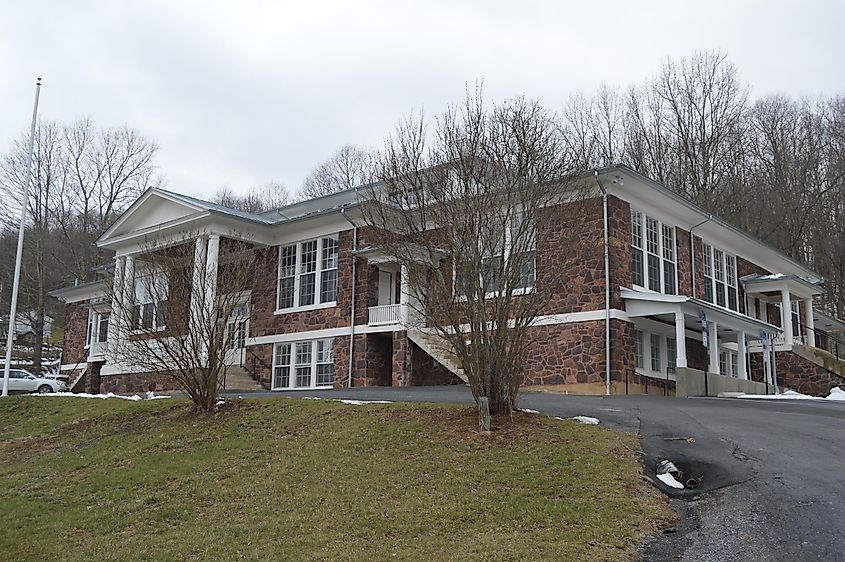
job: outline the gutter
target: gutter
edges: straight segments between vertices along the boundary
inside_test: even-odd
[[[353,245],[351,254],[352,264],[351,304],[350,321],[350,327],[348,359],[348,388],[352,388],[353,361],[355,326],[356,285],[356,267],[357,259],[356,255],[358,248],[358,225],[348,217],[345,207],[340,207],[340,214],[353,226]]]
[[[603,230],[604,264],[605,306],[605,396],[610,396],[611,392],[611,364],[610,321],[610,287],[609,264],[609,243],[608,220],[608,193],[605,187],[601,183],[599,179],[599,172],[597,168],[594,172],[594,177],[597,184],[602,192],[603,214]]]

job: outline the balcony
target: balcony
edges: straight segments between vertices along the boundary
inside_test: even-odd
[[[405,305],[401,304],[390,304],[386,305],[374,306],[369,308],[368,324],[371,326],[387,326],[399,324],[403,321]]]
[[[97,361],[101,361],[105,360],[106,355],[108,348],[108,342],[105,341],[101,342],[95,342],[90,345],[88,353],[88,362]]]

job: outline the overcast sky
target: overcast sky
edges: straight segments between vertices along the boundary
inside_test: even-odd
[[[496,100],[524,93],[557,110],[574,90],[591,90],[601,83],[625,86],[653,75],[665,58],[687,56],[696,50],[722,48],[736,65],[756,96],[776,91],[794,95],[845,93],[843,21],[845,2],[736,0],[703,2],[606,0],[571,2],[508,1],[340,2],[86,1],[3,1],[0,8],[0,149],[28,127],[36,75],[44,76],[40,116],[65,121],[88,115],[99,125],[130,125],[157,141],[161,148],[158,163],[170,189],[203,197],[226,184],[241,192],[274,179],[296,189],[310,169],[344,143],[378,146],[397,121],[415,109],[433,115],[462,98],[466,84],[483,78],[486,97]]]

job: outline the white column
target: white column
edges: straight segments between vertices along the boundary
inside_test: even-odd
[[[764,301],[762,299],[758,300],[760,308],[759,311],[759,319],[763,321],[768,323],[768,301]]]
[[[815,337],[813,311],[813,303],[812,298],[803,300],[805,315],[804,323],[806,327],[806,338],[805,343],[810,346],[815,347],[816,344]]]
[[[205,292],[206,306],[209,311],[213,311],[216,291],[218,267],[219,247],[220,239],[219,235],[210,235],[208,239],[208,243],[206,255],[206,275]]]
[[[737,360],[739,363],[736,370],[738,378],[744,380],[748,380],[747,365],[746,339],[746,335],[744,331],[739,331],[737,337],[737,343],[738,347]]]
[[[192,332],[198,328],[202,312],[204,294],[203,275],[205,271],[205,262],[207,246],[207,240],[203,237],[198,237],[195,242],[194,262],[192,273],[192,281],[190,293],[190,328]]]
[[[107,358],[110,363],[115,363],[117,356],[117,341],[120,334],[120,319],[122,315],[121,299],[123,294],[123,279],[125,264],[125,256],[116,256],[113,279],[111,312],[107,336],[108,347],[107,354]]]
[[[781,306],[781,326],[784,332],[784,341],[787,346],[791,346],[793,341],[793,334],[791,301],[790,292],[788,289],[782,289],[781,292],[782,301]]]
[[[675,313],[675,328],[676,350],[676,368],[687,368],[686,344],[685,327],[685,318],[684,313],[679,311]]]
[[[709,372],[717,374],[720,374],[719,355],[719,351],[717,335],[717,323],[711,320],[708,324],[708,334],[709,356]]]
[[[124,267],[122,283],[121,300],[118,306],[120,311],[119,321],[120,323],[117,332],[115,356],[120,362],[120,355],[127,343],[126,335],[134,328],[130,324],[133,317],[135,294],[135,257],[131,255],[126,255],[124,262]]]
[[[405,264],[400,265],[400,293],[399,297],[400,309],[400,322],[404,325],[408,325],[409,315],[408,308],[410,285],[409,287],[408,270]]]

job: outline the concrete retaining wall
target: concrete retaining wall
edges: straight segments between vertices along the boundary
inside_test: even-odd
[[[675,395],[679,397],[698,396],[716,396],[722,392],[741,392],[749,394],[772,394],[774,390],[773,386],[763,383],[710,373],[706,373],[706,384],[705,380],[705,373],[701,370],[685,368],[678,368],[676,372],[677,390]]]

